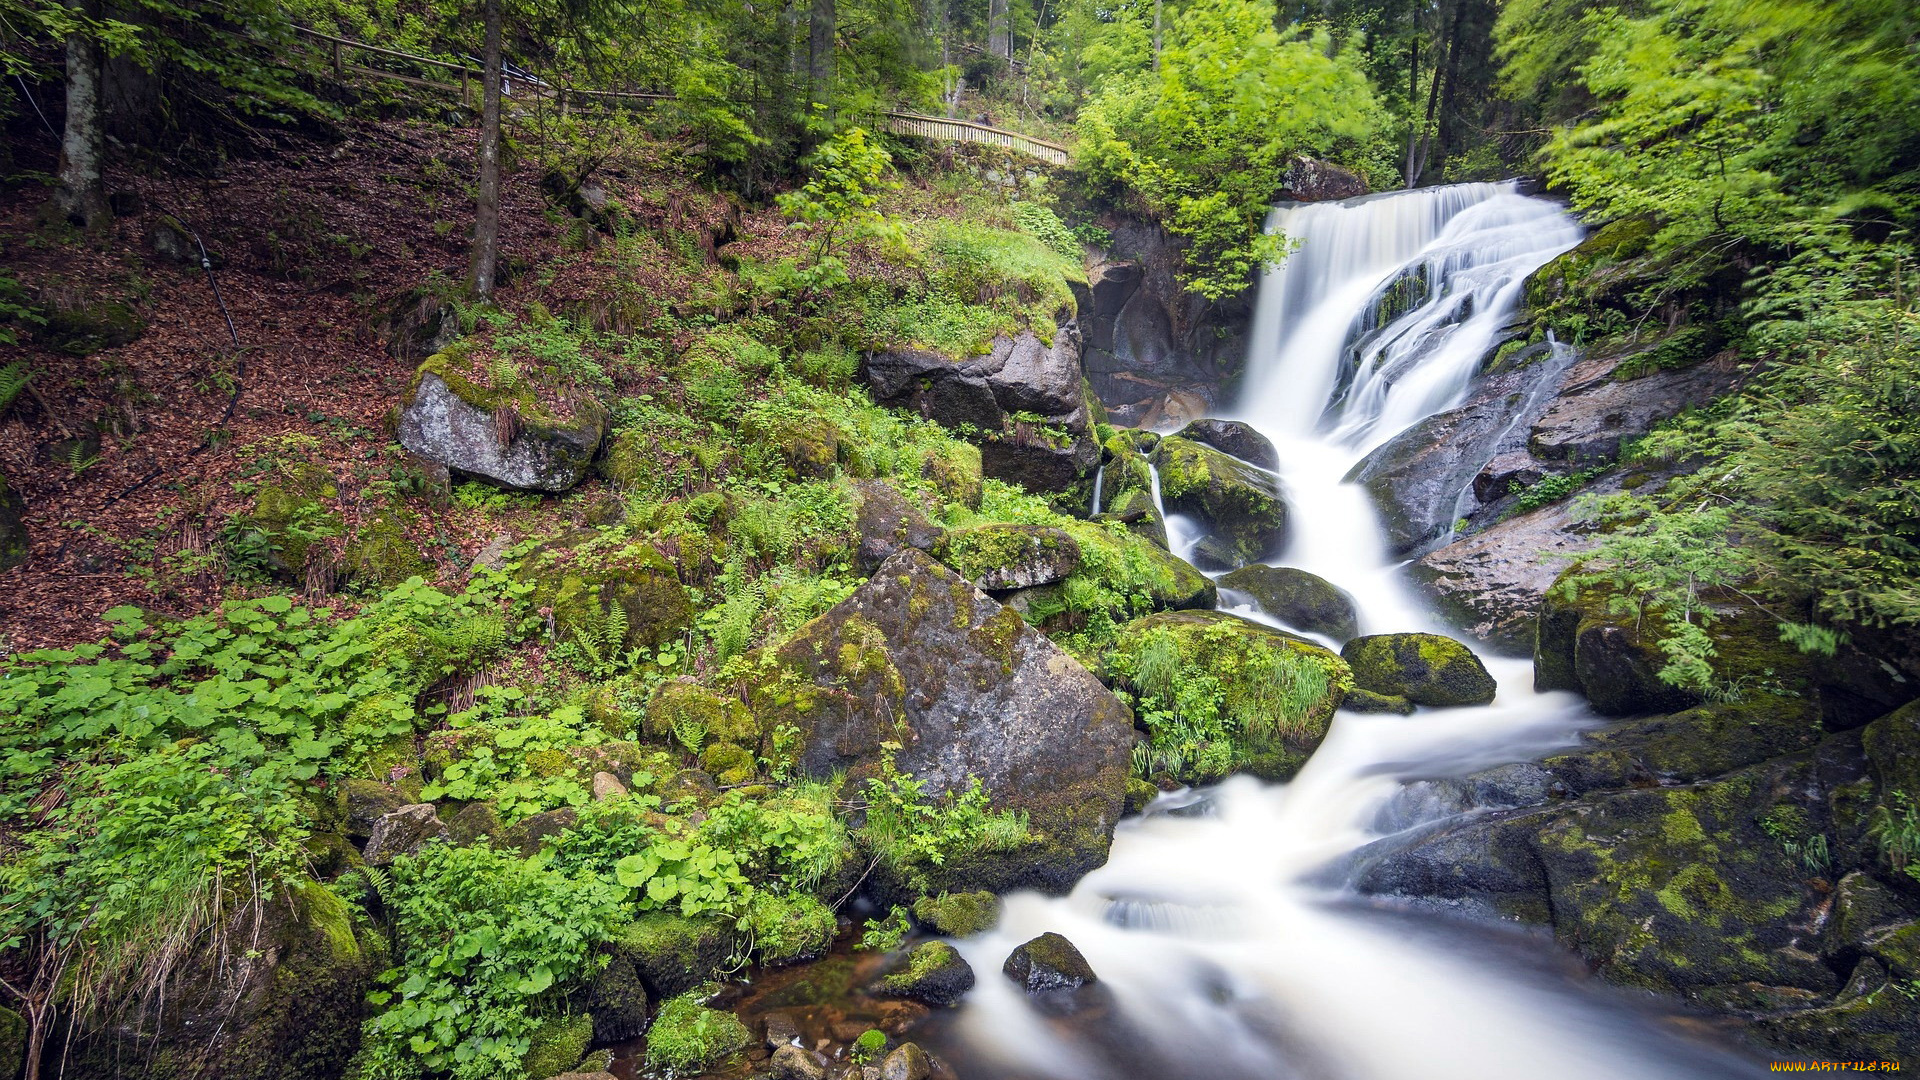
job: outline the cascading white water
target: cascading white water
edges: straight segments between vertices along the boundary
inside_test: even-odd
[[[1456,776],[1567,746],[1594,717],[1573,694],[1534,694],[1527,661],[1487,657],[1501,690],[1493,705],[1392,717],[1338,713],[1326,740],[1291,784],[1270,785],[1238,777],[1205,794],[1162,798],[1145,816],[1121,824],[1109,861],[1063,898],[1011,896],[996,931],[954,943],[980,974],[978,985],[935,1044],[967,1079],[1290,1078],[1321,1080],[1752,1075],[1752,1063],[1730,1051],[1694,1042],[1649,1010],[1593,983],[1537,932],[1384,910],[1357,900],[1329,870],[1377,836],[1383,809],[1408,779]],[[1299,246],[1261,285],[1246,394],[1236,413],[1276,442],[1295,536],[1276,562],[1312,571],[1355,594],[1364,633],[1435,629],[1398,578],[1365,493],[1339,479],[1372,447],[1461,399],[1479,362],[1513,314],[1525,276],[1579,241],[1579,227],[1554,205],[1503,185],[1475,184],[1277,210],[1272,222]],[[1106,1003],[1067,1020],[1038,1009],[997,970],[1013,947],[1047,930],[1067,935],[1100,976]],[[1191,546],[1194,522],[1169,521],[1176,550]],[[1404,290],[1384,320],[1378,317],[1385,289]]]

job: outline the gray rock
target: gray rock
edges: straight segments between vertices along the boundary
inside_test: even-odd
[[[791,722],[802,734],[798,766],[812,777],[875,764],[887,742],[903,744],[896,763],[937,795],[980,779],[996,808],[1027,811],[1034,826],[1034,840],[1016,850],[976,852],[926,870],[933,877],[913,894],[985,888],[997,892],[1018,886],[1064,891],[1084,872],[1103,862],[1123,802],[1133,730],[1131,714],[1094,676],[1022,619],[925,554],[908,548],[894,555],[852,596],[808,624],[776,652],[768,675],[749,689],[754,714],[767,728]],[[906,889],[887,872],[878,877],[880,888]]]
[[[777,1050],[781,1046],[798,1045],[802,1037],[802,1032],[797,1023],[790,1014],[783,1012],[771,1012],[764,1017],[764,1039],[769,1049]]]
[[[381,867],[390,865],[399,856],[415,854],[428,843],[449,841],[452,835],[439,818],[432,804],[421,803],[403,806],[382,816],[371,826],[369,838],[363,851],[363,857],[367,865]]]
[[[983,590],[1000,591],[1031,588],[1062,581],[1080,567],[1082,552],[1072,536],[1056,527],[998,523],[957,530],[947,535],[935,553],[944,562]]]
[[[1623,441],[1646,433],[1656,424],[1694,406],[1705,404],[1738,386],[1745,372],[1734,354],[1678,370],[1660,371],[1624,382],[1615,378],[1615,371],[1635,353],[1588,357],[1568,373],[1564,389],[1531,429],[1527,446],[1538,459],[1579,463],[1615,458]]]
[[[346,814],[345,833],[350,839],[363,840],[371,837],[374,826],[381,818],[407,805],[408,801],[402,794],[390,786],[362,778],[349,778],[341,783],[341,796]]]
[[[1195,549],[1196,564],[1203,569],[1231,569],[1254,563],[1282,546],[1288,535],[1288,508],[1276,477],[1209,446],[1182,438],[1170,437],[1159,440],[1150,459],[1159,471],[1163,500],[1169,513],[1189,514],[1209,527],[1208,541]]]
[[[928,1080],[932,1073],[932,1065],[926,1053],[914,1043],[908,1042],[897,1047],[884,1058],[880,1067],[880,1080]]]
[[[819,1052],[790,1044],[782,1044],[775,1048],[769,1061],[773,1077],[777,1080],[825,1080],[830,1074],[831,1060]]]
[[[616,952],[589,983],[585,1003],[593,1024],[593,1042],[600,1044],[618,1043],[638,1038],[646,1030],[649,1002],[649,997],[639,974],[629,958]]]
[[[1316,575],[1298,569],[1255,564],[1226,574],[1218,580],[1218,585],[1252,595],[1262,611],[1300,630],[1323,634],[1343,641],[1358,634],[1357,612],[1351,595]]]
[[[595,772],[591,781],[591,793],[595,801],[603,802],[629,795],[628,789],[613,774],[605,772]]]
[[[1275,470],[1279,469],[1279,454],[1272,442],[1249,425],[1241,422],[1207,418],[1193,421],[1178,431],[1175,436],[1206,444],[1262,469]]]
[[[856,528],[860,538],[857,560],[861,572],[869,574],[903,546],[930,552],[946,531],[935,524],[890,482],[885,480],[859,480],[853,485],[859,504],[856,514]]]
[[[1049,931],[1017,947],[1008,957],[1003,966],[1003,973],[1030,994],[1074,989],[1097,982],[1097,977],[1079,950],[1066,937]]]
[[[1343,200],[1363,196],[1369,193],[1369,187],[1364,177],[1352,171],[1333,164],[1304,156],[1295,156],[1283,175],[1282,198],[1305,202]]]
[[[562,493],[582,481],[606,432],[606,415],[596,404],[583,402],[576,406],[576,418],[563,426],[521,421],[509,442],[501,442],[503,426],[492,411],[462,400],[438,375],[425,371],[399,418],[399,441],[407,450],[457,471],[520,490]]]

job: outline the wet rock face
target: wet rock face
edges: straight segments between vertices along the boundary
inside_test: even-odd
[[[560,426],[528,422],[506,425],[489,409],[462,399],[439,375],[422,373],[419,385],[399,416],[399,441],[407,450],[459,472],[480,477],[513,489],[555,493],[569,490],[583,480],[606,433],[606,415],[596,407],[582,407],[574,422]],[[504,431],[514,431],[510,440],[501,439]]]
[[[1214,303],[1185,290],[1178,281],[1184,243],[1153,222],[1126,220],[1114,227],[1107,259],[1088,269],[1089,287],[1078,319],[1086,341],[1085,365],[1088,381],[1117,423],[1170,431],[1226,402],[1228,386],[1244,367],[1254,290]]]
[[[875,768],[886,742],[901,743],[897,766],[926,783],[930,795],[964,787],[977,775],[997,808],[1027,811],[1036,840],[1012,852],[978,853],[937,868],[933,891],[1033,887],[1063,892],[1083,873],[1103,862],[1123,801],[1133,731],[1131,714],[1095,677],[1019,617],[925,554],[908,548],[892,557],[853,595],[800,630],[774,657],[783,675],[753,687],[753,712],[767,725],[793,723],[805,739],[797,764],[811,776]]]
[[[1029,994],[1037,994],[1074,989],[1097,982],[1097,977],[1079,950],[1064,936],[1049,931],[1017,947],[1004,962],[1003,973]]]
[[[1195,557],[1202,569],[1232,569],[1253,563],[1282,546],[1288,535],[1288,508],[1276,477],[1207,445],[1182,438],[1170,437],[1158,441],[1151,459],[1160,474],[1162,498],[1169,512],[1188,514],[1200,520],[1210,530],[1206,541],[1196,550]]]
[[[972,968],[951,945],[941,941],[927,941],[913,947],[901,962],[879,980],[874,989],[879,995],[906,999],[937,1007],[955,1006],[975,984],[975,975]]]
[[[1253,595],[1261,610],[1302,631],[1323,634],[1342,641],[1357,635],[1357,612],[1352,596],[1324,579],[1302,570],[1255,564],[1220,577],[1218,585]]]
[[[1461,643],[1439,635],[1406,633],[1366,636],[1349,641],[1340,654],[1352,668],[1355,685],[1378,694],[1399,697],[1417,705],[1440,706],[1485,705],[1493,700],[1498,686],[1477,657]]]
[[[1076,325],[1059,327],[1050,346],[1028,331],[1013,339],[997,338],[986,355],[960,358],[925,350],[900,350],[870,354],[862,364],[862,375],[880,404],[914,410],[942,425],[978,434],[984,475],[1020,484],[1039,493],[1068,493],[1078,499],[1099,460],[1080,364],[1080,342]]]
[[[1208,418],[1194,421],[1178,431],[1176,437],[1203,443],[1263,469],[1276,470],[1279,466],[1279,455],[1271,441],[1250,426],[1240,422]]]
[[[1568,562],[1555,556],[1572,556],[1591,549],[1598,539],[1573,521],[1568,504],[1562,503],[1513,517],[1420,557],[1408,569],[1412,583],[1443,615],[1479,640],[1505,652],[1525,655],[1533,647],[1536,618],[1550,588]]]
[[[1621,366],[1636,357],[1637,353],[1590,356],[1569,371],[1562,391],[1530,429],[1527,447],[1535,457],[1549,461],[1580,463],[1615,458],[1623,440],[1644,434],[1659,422],[1728,392],[1740,384],[1744,371],[1734,355],[1675,370],[1658,371],[1625,381],[1615,377]]]

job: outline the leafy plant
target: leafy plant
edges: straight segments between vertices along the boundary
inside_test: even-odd
[[[889,952],[898,950],[911,930],[912,925],[907,908],[894,904],[885,915],[867,919],[864,924],[865,928],[860,943],[860,948],[870,951]]]
[[[1920,807],[1909,794],[1903,791],[1893,791],[1870,815],[1867,837],[1877,845],[1891,867],[1896,871],[1920,879]]]
[[[888,742],[883,745],[880,774],[867,779],[863,787],[867,820],[860,833],[883,861],[924,890],[931,887],[929,872],[960,856],[976,852],[1014,850],[1030,840],[1025,813],[991,810],[991,800],[977,776],[966,787],[935,796],[928,792],[926,782],[899,771],[895,763],[901,744]]]
[[[833,281],[821,268],[839,269],[839,277],[844,280],[844,269],[830,262],[839,246],[851,238],[892,235],[896,232],[878,206],[880,193],[888,186],[885,177],[891,165],[891,155],[872,141],[864,128],[853,126],[841,129],[816,149],[804,164],[810,178],[799,190],[777,197],[778,208],[796,222],[796,227],[811,233],[811,269],[824,285]]]

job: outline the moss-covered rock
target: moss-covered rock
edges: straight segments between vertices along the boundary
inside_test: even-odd
[[[1035,994],[1075,989],[1098,981],[1096,974],[1078,949],[1066,937],[1049,931],[1017,947],[1003,963],[1003,973],[1029,994]]]
[[[555,636],[564,642],[585,637],[601,648],[610,631],[619,629],[617,648],[654,647],[683,634],[690,620],[690,605],[676,567],[648,542],[626,538],[619,533],[585,530],[544,543],[522,561],[516,577],[535,586],[527,598],[533,606],[551,611]]]
[[[733,948],[733,931],[727,922],[714,918],[688,918],[668,913],[650,913],[623,927],[612,940],[615,952],[628,960],[647,988],[657,999],[681,994],[712,979],[725,969]]]
[[[975,975],[971,967],[950,944],[938,940],[923,942],[915,946],[875,984],[874,990],[881,995],[916,1001],[937,1007],[955,1006],[975,984]]]
[[[881,866],[875,881],[910,896],[944,889],[1033,887],[1060,890],[1103,860],[1123,797],[1132,720],[1126,709],[1092,675],[1021,619],[927,555],[910,548],[896,554],[852,596],[802,628],[763,664],[750,689],[752,711],[769,730],[788,724],[801,735],[797,766],[808,775],[826,777],[843,770],[872,774],[890,742],[901,745],[896,767],[923,782],[930,796],[965,787],[977,776],[996,809],[1028,814],[1030,842],[1010,850],[977,851],[922,870],[932,877],[911,890],[901,867]]]
[[[995,523],[951,531],[933,548],[936,557],[980,588],[991,591],[1015,590],[1049,584],[1064,579],[1081,566],[1081,553],[1077,541],[1062,529],[1047,526]]]
[[[1101,478],[1101,519],[1120,521],[1131,531],[1164,549],[1169,546],[1164,518],[1154,498],[1152,474],[1148,456],[1158,437],[1149,432],[1122,430],[1111,435],[1104,445],[1104,471]]]
[[[1309,640],[1228,613],[1211,611],[1160,612],[1122,626],[1114,652],[1128,660],[1112,662],[1109,677],[1139,676],[1135,662],[1149,642],[1162,638],[1172,647],[1180,678],[1204,677],[1217,680],[1230,750],[1222,755],[1195,757],[1173,777],[1183,783],[1214,781],[1231,768],[1274,780],[1291,779],[1326,735],[1328,725],[1354,681],[1343,658]],[[1155,689],[1134,683],[1135,693],[1153,693]]]
[[[29,1027],[24,1017],[10,1008],[0,1007],[0,1077],[12,1078],[21,1075],[26,1055]]]
[[[1204,568],[1232,569],[1254,563],[1282,546],[1288,534],[1288,509],[1276,477],[1202,443],[1175,437],[1161,439],[1150,458],[1159,470],[1162,498],[1169,512],[1192,515],[1207,526],[1210,534],[1195,551]]]
[[[393,508],[375,514],[362,522],[346,545],[341,558],[342,569],[353,579],[364,584],[385,588],[396,585],[416,575],[427,576],[433,572],[433,565],[421,552],[407,531],[417,516],[403,508]]]
[[[1370,635],[1349,641],[1340,653],[1352,669],[1355,686],[1380,694],[1401,697],[1417,705],[1440,706],[1480,705],[1493,701],[1498,686],[1475,654],[1463,644],[1437,634],[1409,634]]]
[[[736,787],[750,782],[757,773],[757,765],[753,752],[734,743],[716,742],[705,747],[700,754],[701,769],[713,777],[716,784],[722,787]]]
[[[1249,425],[1242,422],[1208,418],[1203,418],[1190,423],[1178,431],[1174,437],[1205,444],[1264,470],[1272,471],[1279,469],[1279,455],[1272,442]]]
[[[979,449],[971,444],[955,442],[949,444],[942,453],[928,455],[923,463],[921,474],[948,501],[972,509],[979,509],[983,495],[983,465]]]
[[[72,356],[81,357],[132,343],[144,333],[147,321],[130,305],[121,301],[101,300],[72,306],[57,305],[44,309],[41,316],[45,321],[34,329],[33,336],[40,345]]]
[[[801,893],[780,894],[761,892],[752,897],[742,923],[743,929],[752,941],[755,953],[762,964],[779,966],[817,957],[824,954],[832,944],[838,921],[832,910],[815,897]]]
[[[718,1064],[752,1045],[753,1035],[732,1013],[709,1008],[704,1003],[711,998],[711,992],[693,991],[673,998],[663,1004],[647,1034],[645,1062],[649,1070],[692,1076]]]
[[[1916,700],[1869,724],[1862,732],[1862,742],[1869,768],[1882,793],[1903,792],[1911,798],[1920,799],[1920,700]]]
[[[690,747],[712,740],[749,748],[759,746],[763,729],[746,704],[735,697],[720,695],[687,678],[666,682],[658,687],[647,703],[641,728],[648,736],[658,739],[676,739]]]
[[[1343,699],[1341,707],[1347,711],[1361,713],[1411,715],[1415,708],[1414,704],[1403,696],[1381,694],[1355,686]]]
[[[853,485],[857,506],[855,514],[856,528],[860,538],[856,561],[863,573],[870,573],[902,547],[911,547],[924,551],[932,551],[944,536],[945,530],[932,522],[927,515],[892,482],[884,480],[861,480]]]
[[[1264,612],[1305,632],[1322,634],[1343,641],[1358,634],[1357,610],[1351,595],[1324,579],[1302,570],[1258,564],[1244,567],[1220,578],[1218,585],[1250,594]]]
[[[992,929],[999,923],[1001,904],[999,897],[988,891],[973,891],[921,897],[913,905],[914,917],[940,934],[957,937],[969,937]]]
[[[1809,1058],[1832,1061],[1907,1061],[1920,1054],[1920,1028],[1906,990],[1911,983],[1895,984],[1895,979],[1878,960],[1869,957],[1858,960],[1841,992],[1811,1008],[1761,1007],[1750,1029],[1761,1042],[1770,1043],[1791,1059],[1802,1060]]]
[[[531,1045],[522,1060],[525,1080],[545,1080],[570,1070],[581,1061],[593,1039],[595,1023],[587,1013],[547,1019],[531,1036]]]
[[[1659,648],[1655,630],[1660,620],[1614,609],[1608,592],[1590,587],[1570,596],[1563,584],[1557,583],[1545,597],[1536,626],[1534,653],[1536,690],[1572,689],[1585,693],[1598,713],[1611,716],[1680,711],[1701,702],[1698,693],[1665,683],[1658,676],[1669,660]]]
[[[1542,764],[1574,792],[1612,790],[1650,783],[1687,783],[1719,776],[1776,757],[1806,751],[1825,735],[1810,703],[1802,699],[1763,695],[1752,701],[1701,706],[1681,712],[1631,721],[1583,734],[1581,748],[1547,758]]]
[[[418,370],[400,416],[398,438],[407,450],[457,471],[520,490],[561,493],[582,481],[605,437],[607,413],[597,401],[577,393],[563,394],[564,407],[548,406],[521,382],[503,386],[487,386],[473,378],[465,350],[457,345],[427,359]]]

